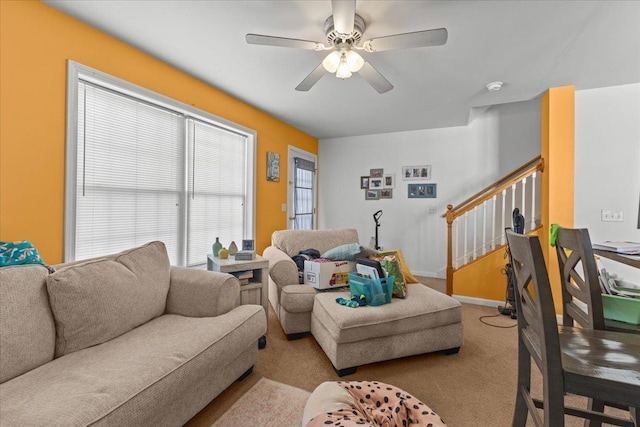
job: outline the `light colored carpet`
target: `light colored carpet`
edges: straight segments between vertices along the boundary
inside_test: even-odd
[[[230,407],[211,427],[231,427],[246,426],[267,427],[300,426],[305,405],[310,393],[301,389],[264,378],[262,378]]]

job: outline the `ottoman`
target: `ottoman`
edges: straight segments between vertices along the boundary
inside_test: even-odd
[[[463,342],[462,312],[461,304],[451,297],[418,283],[408,284],[407,298],[401,299],[393,298],[391,303],[375,307],[369,306],[353,308],[338,304],[335,300],[339,297],[350,298],[349,291],[342,292],[320,293],[315,296],[311,320],[311,332],[330,360],[339,377],[354,373],[359,365],[430,352],[442,351],[446,354],[456,354]]]

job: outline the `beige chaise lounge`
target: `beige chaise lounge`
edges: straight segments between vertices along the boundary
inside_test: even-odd
[[[60,267],[53,275],[39,265],[0,268],[0,425],[5,426],[175,426],[184,424],[238,378],[250,373],[257,357],[259,338],[266,333],[266,319],[263,307],[256,305],[239,305],[239,281],[231,275],[206,271],[170,268],[164,243],[154,242],[111,256]]]
[[[390,304],[374,307],[351,308],[336,303],[336,297],[350,298],[349,292],[318,292],[311,286],[298,284],[297,268],[291,257],[302,250],[313,248],[322,253],[341,245],[359,242],[356,229],[337,230],[295,230],[275,231],[272,236],[272,245],[265,250],[263,256],[270,261],[269,300],[285,332],[290,339],[299,337],[310,331],[327,355],[337,373],[341,376],[353,373],[359,365],[429,352],[441,351],[447,354],[456,354],[463,342],[462,307],[458,301],[419,283],[409,284],[406,300],[394,298]]]

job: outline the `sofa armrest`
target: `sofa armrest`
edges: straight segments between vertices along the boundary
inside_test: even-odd
[[[240,284],[237,278],[229,274],[210,271],[171,267],[170,283],[165,312],[169,314],[176,314],[191,317],[215,317],[226,313],[239,305]]]
[[[283,251],[273,246],[268,246],[263,253],[263,257],[269,260],[269,274],[271,278],[278,287],[280,289],[288,285],[299,284],[298,270],[294,261]]]

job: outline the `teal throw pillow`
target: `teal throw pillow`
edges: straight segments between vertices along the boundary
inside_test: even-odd
[[[37,250],[30,241],[24,240],[25,241],[13,242],[8,242],[0,241],[0,267],[4,267],[18,265],[39,264],[44,266],[51,270],[51,268],[44,263]]]

